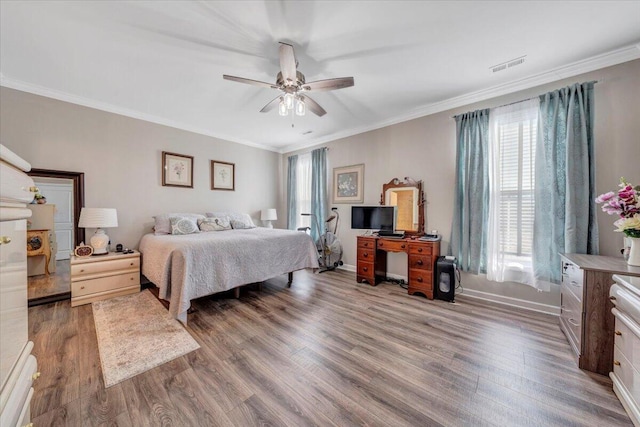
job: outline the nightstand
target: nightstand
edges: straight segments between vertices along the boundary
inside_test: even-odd
[[[112,252],[105,255],[93,256],[84,258],[71,256],[71,303],[72,307],[114,297],[137,293],[140,289],[140,254],[137,250],[130,254],[124,254],[117,252]]]

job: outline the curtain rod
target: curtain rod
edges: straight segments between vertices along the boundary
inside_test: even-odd
[[[497,108],[504,107],[527,101],[538,98],[543,95],[538,95],[529,98],[505,104],[499,105],[500,106],[490,107],[493,108]],[[595,81],[591,81],[583,83],[582,84],[588,83],[592,83],[594,84],[598,83],[598,80],[593,80]],[[467,113],[461,113],[450,117],[455,119],[458,116]]]

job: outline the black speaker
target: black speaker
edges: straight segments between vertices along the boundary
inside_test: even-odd
[[[441,256],[436,260],[436,271],[434,291],[435,298],[451,302],[453,302],[455,297],[457,262],[456,258]]]

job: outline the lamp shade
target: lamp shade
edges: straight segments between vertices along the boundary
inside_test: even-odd
[[[261,220],[264,221],[268,221],[277,220],[277,214],[276,209],[272,208],[268,209],[263,209],[261,212]]]
[[[112,208],[82,208],[78,226],[82,228],[110,228],[118,226],[117,215],[117,210]]]

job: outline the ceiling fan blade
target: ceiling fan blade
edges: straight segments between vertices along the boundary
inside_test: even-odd
[[[338,78],[322,80],[306,83],[302,86],[303,90],[308,91],[316,91],[314,92],[335,90],[349,87],[354,86],[354,77],[344,77],[342,78]]]
[[[272,110],[278,106],[279,102],[284,98],[281,96],[279,96],[274,99],[265,105],[260,111],[260,112],[264,113],[268,112]]]
[[[304,96],[300,96],[305,103],[306,107],[312,112],[318,116],[321,117],[326,114],[326,112],[317,102],[305,95]]]
[[[241,83],[247,84],[264,87],[276,89],[279,87],[275,85],[270,83],[239,77],[227,75],[223,75],[223,79],[224,79]]]
[[[292,45],[280,42],[279,54],[280,58],[280,66],[283,79],[285,82],[289,81],[293,84],[295,84],[297,80],[296,70],[297,68],[297,62],[295,56],[294,50]]]

